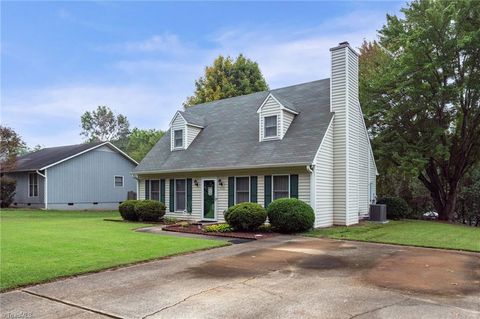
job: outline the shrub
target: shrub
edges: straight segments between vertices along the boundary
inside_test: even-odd
[[[166,208],[164,204],[158,201],[152,200],[141,200],[136,203],[135,207],[135,211],[138,215],[140,220],[145,221],[157,221],[165,215],[165,210]]]
[[[221,224],[217,224],[206,226],[202,229],[206,232],[221,232],[221,233],[225,232],[229,232],[233,230],[233,229],[229,224],[223,223]]]
[[[268,218],[270,223],[274,229],[284,233],[289,233],[305,231],[313,227],[315,216],[312,208],[306,203],[300,200],[293,198],[281,198],[270,203],[267,209]]]
[[[256,203],[244,202],[231,207],[224,213],[224,217],[228,224],[232,227],[237,230],[255,230],[266,221],[267,215],[265,209],[260,205]]]
[[[378,200],[376,204],[386,204],[387,208],[387,218],[390,219],[402,219],[406,218],[409,214],[409,207],[406,201],[403,199],[399,197],[385,197]]]
[[[135,206],[138,201],[136,200],[128,200],[121,203],[118,208],[121,216],[124,220],[133,221],[137,221],[139,218],[135,210]]]
[[[9,207],[12,203],[13,202],[16,188],[16,181],[13,179],[9,177],[3,176],[4,177],[0,177],[0,206],[1,208],[5,208]]]

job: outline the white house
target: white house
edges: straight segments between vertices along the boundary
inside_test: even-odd
[[[133,172],[138,179],[139,199],[161,200],[167,207],[167,215],[185,219],[222,221],[224,211],[230,206],[240,202],[251,201],[266,206],[273,200],[283,197],[296,197],[310,204],[316,213],[315,228],[336,225],[352,225],[368,215],[369,204],[374,197],[377,172],[358,97],[358,55],[346,41],[331,49],[331,78],[202,104],[176,113],[170,124],[170,129]]]

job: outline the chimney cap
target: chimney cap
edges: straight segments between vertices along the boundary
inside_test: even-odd
[[[355,51],[355,50],[351,48],[348,41],[343,41],[338,44],[338,46],[331,48],[330,47],[330,51],[334,51],[342,49],[347,48],[353,53],[358,56],[360,55]]]
[[[339,45],[340,46],[349,46],[349,42],[347,41],[342,41],[344,42],[340,42]]]

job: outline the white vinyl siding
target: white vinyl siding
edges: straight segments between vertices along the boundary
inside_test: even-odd
[[[334,176],[333,171],[334,167],[333,156],[333,127],[329,126],[316,157],[315,160],[315,167],[314,176],[315,184],[313,185],[315,197],[314,204],[315,202],[315,223],[314,227],[327,227],[333,225],[333,182]]]
[[[188,148],[190,145],[201,131],[202,130],[201,128],[190,125],[187,125],[187,136],[185,148]]]
[[[281,109],[281,105],[278,104],[276,100],[271,97],[269,97],[262,107],[260,111],[259,118],[259,123],[260,141],[263,141],[265,139],[271,139],[271,137],[266,137],[265,134],[265,117],[273,116],[277,116],[277,137],[279,132],[281,131],[281,124],[279,120],[280,119]]]
[[[295,114],[285,110],[282,110],[282,119],[283,117],[282,125],[283,125],[281,137],[282,138],[284,137],[287,131],[295,117]]]

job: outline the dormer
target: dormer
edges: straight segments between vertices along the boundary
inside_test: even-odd
[[[256,112],[259,114],[259,141],[282,140],[288,129],[298,112],[292,103],[273,94],[270,92]]]
[[[192,114],[180,111],[177,112],[170,123],[171,145],[171,151],[184,150],[188,148],[204,127],[202,119]]]

